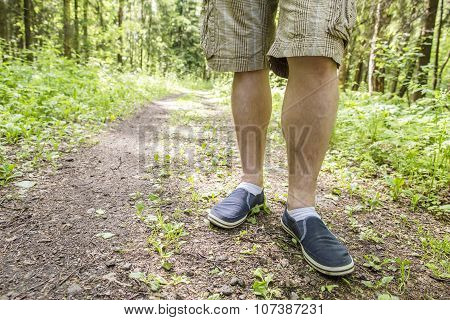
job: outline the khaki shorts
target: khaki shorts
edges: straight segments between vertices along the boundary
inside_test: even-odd
[[[313,56],[320,56],[332,58],[340,66],[346,45],[350,39],[350,32],[356,20],[356,9],[355,0],[279,0],[279,16],[277,28],[275,24],[275,18],[278,5],[278,0],[203,0],[203,9],[201,35],[201,43],[210,68],[217,71],[226,71],[237,72],[258,70],[270,67],[278,76],[288,77],[288,66],[286,57]]]

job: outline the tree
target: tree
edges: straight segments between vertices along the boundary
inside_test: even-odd
[[[79,27],[78,8],[78,0],[74,0],[74,39],[73,46],[74,50],[78,55],[79,51]]]
[[[374,80],[373,81],[373,76],[375,68],[375,57],[376,57],[375,53],[377,40],[381,16],[381,0],[378,0],[376,4],[374,15],[375,15],[375,20],[371,42],[369,58],[368,75],[367,81],[368,83],[368,88],[369,94],[372,94],[373,90]]]
[[[23,3],[23,11],[24,33],[24,43],[25,49],[29,50],[31,49],[32,41],[31,25],[32,23],[32,14],[31,10],[32,6],[31,0],[24,0]],[[32,60],[32,54],[30,50],[27,54],[27,58],[28,60]]]
[[[83,46],[84,60],[87,61],[89,57],[89,46],[88,27],[88,16],[89,0],[83,0],[83,19],[82,23],[83,35]]]
[[[440,9],[440,14],[439,25],[437,35],[437,39],[435,53],[435,58],[433,72],[433,90],[435,90],[437,86],[438,82],[438,76],[439,60],[440,46],[440,42],[443,24],[444,3],[444,2],[445,1],[441,0]]]
[[[119,35],[118,39],[119,43],[119,47],[117,55],[117,62],[121,65],[123,65],[123,59],[122,55],[123,45],[123,34],[122,30],[123,16],[123,0],[119,0],[119,5],[117,17],[117,21],[119,30]]]
[[[71,15],[70,10],[70,0],[63,0],[63,27],[64,39],[63,43],[64,47],[64,56],[68,57],[69,59],[71,56],[71,28],[70,19]]]
[[[6,43],[8,40],[8,4],[6,0],[0,0],[0,38],[4,40]]]
[[[438,6],[439,0],[428,0],[428,4],[426,9],[426,13],[423,20],[423,27],[421,35],[420,55],[418,61],[418,70],[417,68],[418,76],[418,84],[421,86],[426,86],[428,81],[428,64],[430,63],[432,47],[434,30]],[[413,100],[416,100],[424,95],[422,90],[417,90],[413,96]]]

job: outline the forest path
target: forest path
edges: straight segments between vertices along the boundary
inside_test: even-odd
[[[287,176],[283,143],[277,138],[271,138],[266,166],[268,206],[272,212],[257,214],[242,226],[232,230],[223,230],[210,226],[205,219],[208,209],[238,183],[239,164],[229,112],[207,91],[190,91],[151,103],[128,119],[113,123],[108,130],[97,137],[98,144],[86,146],[62,159],[57,169],[47,168],[27,179],[37,183],[33,186],[3,188],[0,192],[0,238],[2,242],[0,268],[0,295],[5,299],[187,299],[214,298],[255,299],[252,284],[255,279],[254,270],[261,267],[274,278],[266,293],[268,297],[291,298],[372,299],[383,293],[389,292],[402,298],[450,298],[448,283],[432,278],[421,259],[420,240],[415,227],[417,223],[441,233],[449,232],[447,226],[429,216],[418,213],[413,214],[392,203],[386,203],[375,212],[364,213],[356,220],[349,219],[346,207],[357,207],[359,200],[344,193],[337,195],[332,191],[337,178],[330,172],[322,172],[318,192],[318,207],[322,216],[336,234],[347,243],[355,259],[356,269],[354,274],[343,279],[322,276],[310,268],[303,259],[299,249],[281,229],[278,218],[282,212]],[[372,267],[364,266],[370,253],[380,258],[382,262],[372,261]],[[405,268],[411,275],[401,274],[401,261],[411,261]],[[378,282],[383,278],[393,276],[383,284]]]

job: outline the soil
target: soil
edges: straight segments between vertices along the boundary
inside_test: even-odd
[[[234,230],[224,230],[209,225],[206,220],[208,208],[233,189],[239,180],[239,164],[229,110],[221,105],[207,92],[198,91],[177,95],[145,105],[133,117],[113,123],[91,143],[61,158],[56,168],[49,166],[20,179],[36,182],[35,186],[23,188],[11,184],[0,190],[0,236],[1,240],[0,295],[3,299],[204,299],[216,293],[227,299],[256,299],[252,290],[253,270],[259,267],[274,275],[271,287],[280,289],[280,298],[347,299],[376,299],[378,294],[388,291],[402,299],[449,299],[450,295],[449,283],[435,278],[424,264],[417,228],[417,223],[438,238],[449,232],[448,225],[423,212],[410,212],[399,204],[387,201],[377,210],[356,215],[358,223],[379,231],[384,235],[383,242],[364,241],[349,223],[346,207],[358,205],[358,199],[344,192],[338,196],[332,193],[338,178],[330,170],[321,173],[317,201],[320,214],[330,227],[348,245],[356,264],[356,271],[345,279],[324,276],[311,269],[302,257],[300,250],[280,226],[279,219],[284,207],[282,198],[287,189],[287,174],[284,146],[273,143],[268,151],[271,155],[266,165],[268,214],[261,213],[256,216],[256,223],[247,222]],[[182,222],[187,232],[179,251],[170,258],[174,268],[168,271],[161,267],[161,258],[146,241],[151,231],[137,216],[133,196],[137,192],[144,195],[157,194],[162,200],[157,207],[168,220]],[[385,269],[381,272],[364,266],[364,255],[373,254],[381,258],[402,258],[411,261],[409,278],[403,291],[398,289],[399,272]],[[168,279],[174,274],[187,276],[189,283],[163,285],[160,290],[152,291],[145,283],[128,277],[133,270],[158,275]],[[368,288],[361,281],[376,281],[388,274],[395,278],[385,289]],[[170,165],[161,164],[162,155],[170,153],[165,159]],[[326,285],[338,285],[333,290],[327,290]],[[193,102],[182,97],[193,97]]]

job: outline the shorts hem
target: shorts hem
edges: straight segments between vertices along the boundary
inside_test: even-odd
[[[279,58],[311,56],[319,56],[332,58],[338,65],[341,65],[345,48],[343,39],[328,35],[324,38],[307,37],[291,42],[284,42],[275,40],[270,49],[267,55],[270,57]]]
[[[207,63],[209,68],[215,71],[222,72],[239,72],[254,71],[266,69],[270,66],[269,65],[267,57],[261,58],[259,61],[255,61],[254,57],[227,58],[222,58],[217,56],[213,56],[207,59]]]

